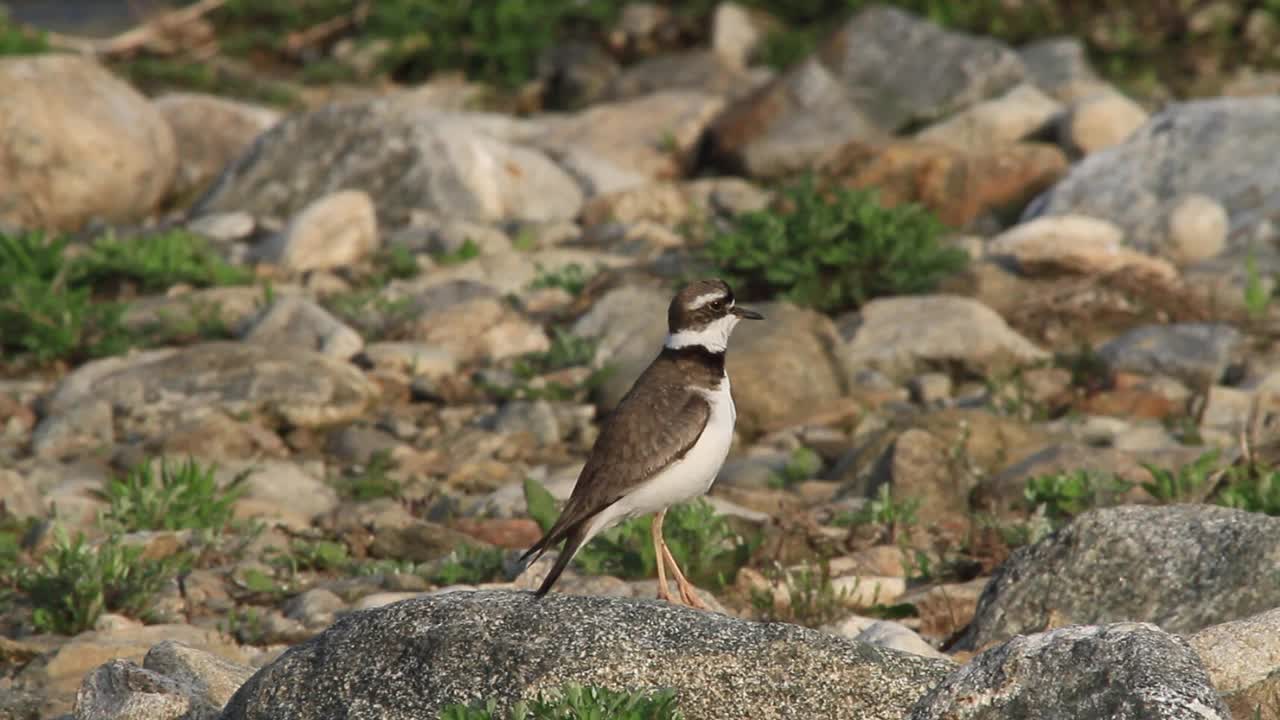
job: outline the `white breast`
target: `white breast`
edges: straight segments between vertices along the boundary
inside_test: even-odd
[[[727,375],[716,390],[704,393],[710,404],[710,417],[699,439],[686,454],[601,513],[593,524],[589,535],[595,534],[625,519],[655,512],[704,494],[709,490],[725,460],[732,442],[736,412]]]

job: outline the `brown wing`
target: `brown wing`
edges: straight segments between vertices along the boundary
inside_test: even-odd
[[[700,435],[710,417],[710,406],[706,399],[683,383],[677,368],[659,360],[649,367],[608,418],[579,477],[573,492],[556,523],[523,557],[527,561],[566,537],[577,541],[561,553],[565,563],[581,541],[585,522],[618,500],[629,491],[686,454]],[[553,571],[544,585],[543,593],[559,573]]]

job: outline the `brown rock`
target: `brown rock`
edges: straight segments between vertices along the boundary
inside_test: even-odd
[[[856,188],[876,188],[882,203],[891,206],[914,202],[923,204],[935,211],[943,222],[954,227],[968,227],[984,216],[1019,211],[1029,201],[1065,174],[1068,164],[1065,154],[1054,146],[1035,143],[1020,143],[979,153],[971,153],[932,143],[916,141],[895,141],[883,144],[854,141],[832,152],[821,164],[821,170],[842,186]]]
[[[207,187],[229,163],[246,150],[256,137],[276,123],[282,117],[278,111],[210,95],[195,93],[169,93],[156,98],[154,104],[172,128],[176,141],[180,162],[172,193],[177,197],[191,196]]]
[[[492,545],[510,549],[522,549],[527,548],[539,540],[542,534],[541,530],[536,522],[528,518],[461,518],[452,523],[453,529]]]
[[[152,212],[170,188],[177,166],[174,136],[169,124],[146,98],[92,60],[66,53],[3,58],[0,66],[0,221],[10,225],[74,231],[96,216],[113,221],[136,220]]]
[[[938,585],[908,594],[900,600],[904,603],[910,603],[916,607],[921,625],[918,631],[923,635],[943,638],[947,638],[968,625],[975,612],[978,600],[987,583],[988,578],[977,578],[965,583]]]

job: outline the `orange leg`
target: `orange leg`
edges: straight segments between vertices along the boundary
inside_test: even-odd
[[[651,533],[654,547],[657,569],[658,580],[657,597],[671,603],[675,602],[670,592],[667,582],[664,565],[664,555],[665,543],[662,536],[662,526],[665,514],[665,510],[659,512],[654,516],[651,526]]]

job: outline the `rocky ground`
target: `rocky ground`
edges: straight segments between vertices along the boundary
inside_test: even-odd
[[[712,14],[707,44],[632,64],[605,77],[567,74],[592,92],[582,109],[510,113],[474,109],[483,87],[454,79],[365,93],[291,112],[193,92],[145,96],[96,62],[66,53],[0,57],[0,627],[0,718],[436,717],[447,705],[493,699],[501,706],[573,683],[623,690],[672,689],[685,718],[1280,717],[1280,438],[1273,424],[1280,384],[1275,292],[1280,102],[1262,81],[1227,96],[1157,104],[1127,96],[1093,70],[1080,41],[1061,37],[1014,47],[877,5],[852,15],[811,54],[781,72],[754,63],[762,19],[726,2]],[[672,511],[667,536],[715,613],[657,603],[646,524],[628,525],[596,542],[544,601],[529,596],[551,558],[520,574],[515,561],[569,492],[603,418],[662,343],[668,299],[685,278],[727,273],[768,320],[738,329],[727,361],[739,412],[735,447],[708,500]],[[818,197],[853,203],[843,216],[813,204]],[[934,245],[925,220],[915,202],[946,227]],[[852,246],[824,230],[860,228]]]

